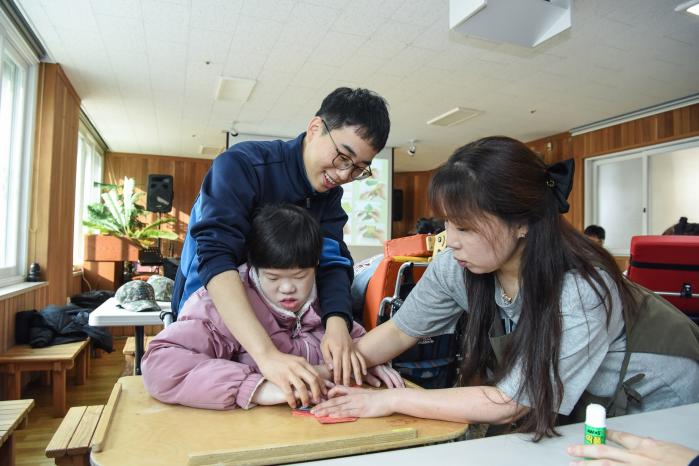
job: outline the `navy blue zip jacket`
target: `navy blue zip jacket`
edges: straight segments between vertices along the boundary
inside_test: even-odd
[[[330,315],[340,315],[346,319],[348,327],[352,325],[350,287],[352,276],[352,258],[343,239],[343,227],[348,218],[341,206],[342,188],[338,186],[325,193],[316,193],[308,180],[303,161],[302,150],[303,134],[291,141],[266,141],[244,142],[234,145],[215,159],[202,184],[200,192],[193,206],[173,293],[172,306],[175,315],[192,293],[202,286],[206,286],[213,277],[228,270],[235,270],[247,260],[246,238],[250,230],[250,221],[255,209],[263,205],[285,202],[305,207],[319,222],[323,236],[323,248],[316,280],[324,324]]]

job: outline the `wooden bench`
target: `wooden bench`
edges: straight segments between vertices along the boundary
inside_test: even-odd
[[[4,374],[6,379],[6,397],[11,400],[19,399],[21,395],[21,389],[22,373],[30,371],[50,371],[51,377],[54,417],[63,417],[66,412],[66,372],[75,366],[75,385],[84,385],[89,369],[89,338],[82,341],[33,349],[30,345],[16,345],[0,355],[0,373]]]
[[[14,440],[13,434],[16,429],[26,427],[29,411],[33,408],[35,403],[33,399],[26,399],[24,400],[0,401],[0,465],[14,465],[15,461]]]
[[[135,375],[135,337],[128,337],[125,344],[122,352],[124,356],[125,360],[125,370],[123,375]],[[146,336],[144,339],[144,353],[148,348],[149,344],[153,337],[151,336]]]
[[[61,466],[90,466],[89,457],[94,434],[103,412],[104,405],[71,407],[46,448],[45,453],[48,458],[54,458],[55,464]]]

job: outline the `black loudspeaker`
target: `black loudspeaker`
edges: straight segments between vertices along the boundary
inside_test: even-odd
[[[392,194],[392,221],[398,222],[403,220],[403,190],[399,189],[393,189]]]
[[[160,213],[168,213],[172,208],[173,194],[173,179],[172,175],[148,174],[148,180],[147,197],[146,210],[151,212]]]

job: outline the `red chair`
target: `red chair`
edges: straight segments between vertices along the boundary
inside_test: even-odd
[[[628,276],[630,280],[647,288],[662,296],[676,307],[684,312],[696,322],[699,322],[699,236],[669,235],[661,236],[634,236],[631,240],[631,253],[629,263]]]
[[[368,331],[377,326],[384,303],[384,298],[390,297],[394,295],[399,272],[402,265],[408,263],[427,263],[432,254],[433,236],[425,234],[419,234],[411,236],[389,240],[384,243],[384,257],[368,283],[364,303],[364,313],[363,324]],[[413,279],[416,283],[424,272],[426,268],[418,267],[413,270]]]

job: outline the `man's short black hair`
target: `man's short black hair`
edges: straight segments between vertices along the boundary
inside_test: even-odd
[[[605,238],[606,234],[604,229],[600,226],[596,225],[589,225],[589,226],[585,228],[584,233],[587,236],[592,236],[597,238],[601,240],[605,240]]]
[[[357,134],[366,141],[378,152],[384,148],[390,131],[390,120],[386,101],[382,97],[370,90],[359,88],[355,89],[340,87],[328,95],[323,101],[316,115],[323,118],[330,130],[339,129],[345,126],[359,126]]]
[[[316,267],[319,263],[322,249],[322,236],[318,222],[304,208],[291,204],[281,204],[277,205],[267,205],[260,208],[253,218],[247,243],[248,247],[248,263],[255,268],[265,268],[284,269]]]

